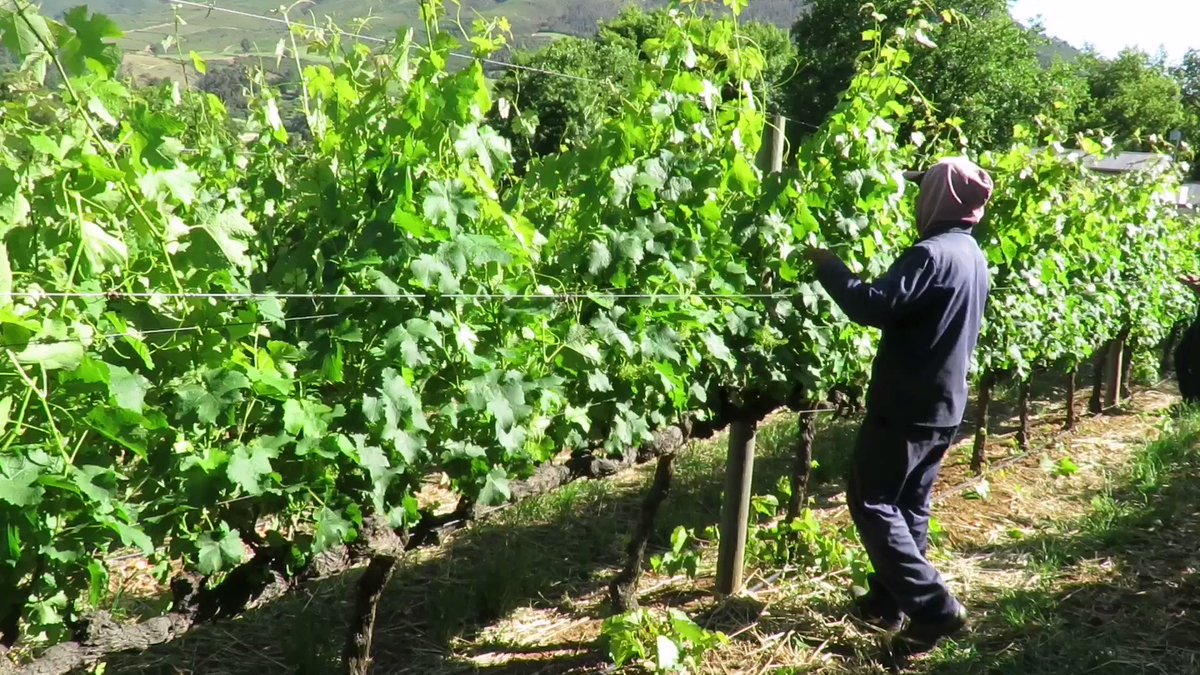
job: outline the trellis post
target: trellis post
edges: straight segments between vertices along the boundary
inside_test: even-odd
[[[748,533],[757,424],[757,420],[739,407],[739,411],[730,427],[724,496],[721,516],[716,591],[722,595],[733,595],[742,590],[745,546]],[[763,169],[777,174],[783,170],[785,143],[785,118],[778,113],[764,131],[768,142],[763,145],[770,150],[766,156]]]

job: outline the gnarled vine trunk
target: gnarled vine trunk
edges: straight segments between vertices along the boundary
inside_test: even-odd
[[[989,371],[982,376],[977,400],[978,408],[976,412],[976,429],[971,464],[972,471],[976,474],[981,474],[986,460],[986,444],[988,436],[990,409],[993,388],[996,378],[995,374]]]
[[[1020,426],[1018,433],[1018,444],[1022,452],[1028,452],[1030,447],[1030,400],[1031,376],[1021,381],[1019,385],[1019,404]]]
[[[343,662],[347,675],[368,675],[371,671],[372,661],[371,656],[373,637],[379,602],[393,574],[398,559],[391,555],[374,555],[357,585],[355,602],[352,612],[349,631],[343,654]]]
[[[610,602],[614,613],[623,613],[638,607],[637,594],[637,587],[641,576],[647,543],[653,531],[653,526],[661,505],[668,495],[673,474],[674,453],[667,453],[658,459],[653,480],[643,501],[635,530],[627,549],[626,565],[610,584]]]
[[[816,428],[816,416],[812,413],[801,413],[798,420],[798,433],[796,441],[794,462],[791,474],[791,494],[785,518],[789,521],[796,519],[799,515],[806,499],[813,461],[813,446]]]
[[[1070,370],[1069,376],[1067,394],[1065,430],[1074,430],[1076,423],[1076,405],[1078,378],[1078,367],[1076,366]]]

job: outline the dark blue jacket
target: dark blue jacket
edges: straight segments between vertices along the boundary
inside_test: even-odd
[[[882,339],[875,359],[867,399],[868,411],[898,422],[921,426],[954,427],[961,423],[967,401],[967,377],[970,359],[977,343],[990,286],[988,264],[970,230],[956,223],[932,226],[920,240],[900,256],[885,275],[873,283],[862,282],[841,261],[821,265],[817,271],[818,279],[839,307],[856,323],[882,329]]]

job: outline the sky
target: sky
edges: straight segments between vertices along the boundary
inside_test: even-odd
[[[1125,46],[1136,46],[1154,55],[1162,45],[1172,61],[1178,61],[1189,48],[1200,48],[1200,0],[1017,0],[1013,8],[1013,15],[1024,24],[1041,14],[1046,33],[1081,48],[1088,42],[1105,56],[1114,56]]]

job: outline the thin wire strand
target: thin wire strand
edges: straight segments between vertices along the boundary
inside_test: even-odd
[[[585,292],[517,295],[494,293],[305,293],[255,293],[153,292],[66,292],[10,291],[0,293],[0,297],[39,299],[117,299],[174,300],[183,299],[232,301],[243,300],[422,300],[430,298],[439,298],[463,300],[528,301],[546,300],[553,301],[605,300],[685,300],[692,299],[715,300],[781,299],[795,296],[797,292],[761,293],[589,293]]]
[[[172,328],[137,330],[93,336],[94,340],[102,340],[126,338],[140,339],[150,336],[158,336],[201,331],[212,331],[227,328],[267,325],[281,322],[286,323],[336,318],[343,315],[335,313],[320,314],[248,321],[183,326]],[[18,349],[30,346],[82,343],[82,338],[70,338],[38,339],[17,343],[0,343],[0,349]]]
[[[603,291],[536,294],[473,293],[416,293],[412,292],[390,293],[248,292],[152,292],[96,291],[0,291],[0,298],[49,299],[100,299],[260,301],[267,300],[300,300],[323,301],[352,300],[423,300],[434,298],[459,300],[520,302],[525,301],[551,301],[558,302],[592,300],[636,300],[653,301],[706,300],[727,301],[789,299],[801,294],[799,290],[764,293],[626,293]],[[1066,283],[1042,283],[1043,288],[1095,288],[1097,293],[1104,284],[1093,281],[1075,281]],[[991,291],[1031,290],[1033,285],[1008,284],[991,287]]]

